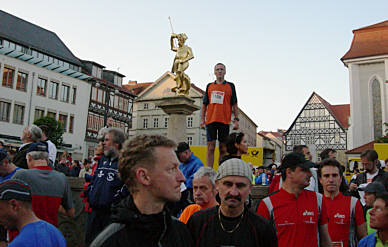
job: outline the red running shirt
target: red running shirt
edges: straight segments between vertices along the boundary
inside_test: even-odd
[[[356,227],[364,223],[365,223],[362,206],[359,201],[355,197],[353,199],[355,203],[353,213],[351,211],[351,203],[352,197],[348,196],[345,196],[340,192],[333,200],[329,197],[324,196],[323,200],[327,207],[327,211],[329,219],[328,228],[329,234],[334,246],[341,246],[345,247],[352,246],[356,246],[356,240],[355,242],[356,232]],[[353,222],[352,227],[354,232],[350,232],[350,228],[351,222]],[[349,240],[350,235],[351,237],[350,242],[349,244]]]
[[[318,246],[318,229],[319,225],[324,225],[328,223],[328,219],[325,202],[322,200],[322,195],[318,193],[306,190],[304,190],[296,197],[282,188],[276,193],[266,198],[261,201],[256,213],[274,222],[275,227],[277,232],[278,244],[279,247],[291,247],[289,246],[299,247],[303,246],[314,247]],[[270,211],[267,205],[268,200],[273,208],[270,213]],[[320,211],[318,208],[318,201],[322,201]]]

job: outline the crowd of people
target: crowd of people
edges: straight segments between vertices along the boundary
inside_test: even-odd
[[[234,112],[233,129],[238,130],[237,100],[234,84],[224,81],[225,69],[224,64],[216,64],[215,69],[216,81],[208,85],[203,102],[201,125],[205,126],[208,136],[207,166],[193,153],[187,143],[177,143],[163,135],[141,135],[127,139],[122,130],[108,126],[101,130],[93,159],[75,160],[65,151],[56,162],[57,150],[47,137],[47,127],[31,125],[24,128],[21,138],[23,143],[16,153],[10,153],[0,144],[0,246],[66,246],[65,238],[58,229],[58,212],[68,218],[74,216],[73,198],[66,176],[80,177],[85,179],[84,191],[81,195],[87,215],[85,229],[85,246],[264,246],[350,247],[357,246],[388,246],[388,174],[380,164],[376,150],[366,150],[361,155],[361,162],[365,171],[356,175],[349,184],[344,177],[344,168],[336,158],[336,151],[332,149],[323,150],[320,163],[313,163],[309,148],[304,145],[295,146],[292,152],[283,157],[280,166],[274,165],[255,168],[241,159],[247,153],[248,145],[244,132],[231,133],[225,128]],[[254,184],[268,187],[268,195],[261,200],[252,203],[251,192]],[[220,155],[218,171],[213,170],[215,141],[219,141]]]

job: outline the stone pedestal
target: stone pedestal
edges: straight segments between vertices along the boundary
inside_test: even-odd
[[[169,115],[168,128],[168,132],[167,137],[173,140],[178,143],[183,141],[186,142],[186,116],[191,114],[201,108],[198,106],[194,105],[194,100],[189,97],[182,95],[178,95],[180,96],[166,97],[161,100],[158,105],[165,113]]]
[[[59,213],[58,214],[58,228],[63,234],[65,238],[67,243],[67,247],[84,247],[85,225],[87,215],[84,209],[84,204],[81,199],[80,195],[83,190],[84,185],[85,181],[84,178],[72,177],[67,177],[68,182],[71,189],[73,201],[75,209],[75,214],[74,218],[70,218]]]

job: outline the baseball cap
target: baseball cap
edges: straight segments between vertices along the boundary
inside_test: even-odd
[[[306,169],[314,167],[315,165],[314,163],[308,160],[307,161],[305,157],[303,154],[295,152],[292,152],[288,154],[283,158],[281,166],[281,169],[284,170],[288,168],[293,168],[298,166]]]
[[[48,146],[41,142],[36,142],[38,143],[34,143],[30,144],[26,152],[26,154],[27,154],[34,151],[43,152],[48,152]]]
[[[0,183],[0,200],[9,200],[13,199],[23,201],[32,201],[31,190],[30,186],[28,185],[23,181],[16,179],[10,179]]]
[[[2,160],[5,159],[7,156],[8,158],[8,153],[5,151],[0,151],[0,162],[4,161]]]
[[[228,176],[237,176],[246,177],[251,183],[252,181],[252,171],[248,164],[243,161],[243,160],[235,158],[233,158],[223,162],[221,166],[219,167],[218,171],[218,175],[216,176],[216,180],[218,180]]]
[[[190,149],[189,144],[188,144],[185,142],[180,142],[177,147],[176,153],[180,153],[185,151],[189,149]]]
[[[381,193],[386,191],[384,185],[382,183],[376,181],[369,183],[363,190],[364,192],[373,193]]]

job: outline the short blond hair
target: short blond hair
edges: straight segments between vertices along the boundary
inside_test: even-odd
[[[120,153],[119,166],[119,172],[121,179],[126,185],[128,189],[131,193],[136,193],[136,178],[135,180],[136,169],[139,167],[140,163],[150,169],[152,169],[154,165],[157,161],[157,157],[155,155],[155,147],[169,147],[173,148],[177,145],[173,140],[161,135],[139,135],[130,140],[128,140],[124,143]]]

